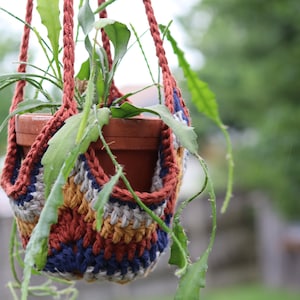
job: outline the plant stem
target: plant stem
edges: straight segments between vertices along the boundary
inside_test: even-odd
[[[11,230],[9,245],[9,257],[11,270],[15,281],[19,284],[21,284],[21,282],[18,277],[15,267],[15,260],[14,256],[15,256],[16,240],[16,236],[17,228],[16,221],[14,218]]]
[[[100,12],[106,8],[108,6],[116,1],[117,0],[107,0],[107,1],[101,4],[94,12],[94,14],[96,14]]]
[[[153,83],[154,84],[156,84],[155,81],[154,77],[151,70],[150,66],[145,53],[139,37],[133,25],[131,23],[130,26],[135,36],[137,42],[142,53],[144,59],[146,63],[148,71],[149,71],[150,76]]]
[[[227,152],[226,156],[228,163],[228,174],[226,194],[221,209],[221,213],[225,213],[227,209],[230,202],[230,200],[232,196],[233,176],[234,163],[233,158],[232,145],[230,137],[228,132],[225,126],[221,125],[219,126],[225,138],[227,147]]]

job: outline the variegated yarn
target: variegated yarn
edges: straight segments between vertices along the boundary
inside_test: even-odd
[[[84,278],[89,281],[104,279],[124,283],[148,274],[168,245],[168,236],[146,212],[140,208],[129,191],[116,186],[105,206],[101,231],[96,231],[96,214],[93,205],[104,184],[110,179],[104,171],[92,145],[87,152],[79,157],[63,189],[64,203],[58,210],[58,222],[52,225],[48,245],[48,257],[43,271],[69,279]],[[44,191],[42,157],[48,146],[48,141],[63,124],[68,117],[78,112],[74,103],[74,69],[73,12],[73,0],[64,0],[64,80],[63,105],[43,129],[25,157],[16,142],[14,118],[10,119],[8,139],[8,149],[1,180],[1,184],[9,197],[24,248],[25,249],[45,203]],[[139,198],[160,218],[170,227],[184,170],[187,152],[168,127],[164,126],[161,132],[157,163],[153,175],[152,186],[149,192],[135,191]],[[143,0],[163,75],[165,103],[175,119],[190,126],[189,114],[175,81],[169,70],[150,0]],[[23,99],[24,82],[18,82],[11,108],[12,112]],[[26,61],[29,35],[29,29],[25,26],[21,49],[20,61]],[[32,10],[32,0],[28,0],[26,22],[30,25]],[[103,31],[103,43],[110,59],[110,51],[106,36]],[[119,91],[112,84],[111,99],[119,95]],[[25,65],[21,65],[20,72],[26,72]],[[101,18],[106,15],[106,10],[100,13]],[[99,0],[99,4],[105,1]]]

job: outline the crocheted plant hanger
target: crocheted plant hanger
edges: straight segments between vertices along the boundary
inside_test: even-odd
[[[168,245],[168,236],[147,213],[139,207],[128,190],[116,186],[105,208],[101,231],[97,232],[95,226],[96,213],[90,204],[97,196],[103,185],[109,180],[95,154],[94,148],[90,147],[85,154],[80,156],[73,171],[63,189],[64,203],[59,209],[57,223],[52,225],[48,245],[48,257],[43,271],[69,279],[108,280],[123,283],[148,274]],[[23,246],[25,248],[30,238],[31,232],[37,223],[45,202],[44,191],[42,158],[47,148],[49,140],[64,123],[67,118],[77,113],[74,97],[74,51],[73,28],[73,0],[64,0],[63,41],[64,46],[63,61],[63,93],[62,106],[44,127],[36,139],[26,157],[22,157],[22,152],[16,141],[15,121],[13,116],[9,122],[7,154],[1,179],[1,184],[8,196],[16,219]],[[161,141],[158,150],[158,159],[156,168],[153,172],[153,182],[151,191],[147,192],[136,191],[137,196],[170,227],[182,176],[186,151],[180,145],[168,127],[164,126],[161,133]],[[189,125],[189,114],[175,80],[170,71],[150,0],[143,0],[163,77],[165,104],[175,118]],[[14,111],[19,103],[23,100],[25,81],[18,81],[10,110]],[[26,63],[30,30],[25,24],[19,59]],[[32,16],[33,0],[27,0],[26,15],[25,21],[30,25]],[[102,32],[103,46],[112,65],[108,37]],[[111,101],[121,95],[113,83],[109,94]],[[17,72],[26,72],[26,64],[20,64]],[[101,11],[100,17],[106,17],[106,11]],[[98,0],[99,5],[106,1]]]

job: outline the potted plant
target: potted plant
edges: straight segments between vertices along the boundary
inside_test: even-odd
[[[10,113],[8,151],[1,182],[10,199],[23,245],[26,249],[24,261],[24,278],[22,284],[22,300],[27,298],[29,281],[33,269],[68,279],[109,280],[124,283],[145,275],[152,269],[161,253],[166,249],[169,234],[173,241],[170,263],[178,266],[177,274],[182,278],[177,294],[178,299],[196,297],[205,277],[206,263],[213,244],[216,226],[214,195],[205,164],[198,154],[195,134],[190,124],[189,114],[176,83],[169,69],[150,1],[144,0],[145,7],[157,53],[163,79],[161,84],[157,84],[159,96],[162,85],[165,103],[143,108],[132,105],[128,99],[131,94],[122,95],[116,87],[113,80],[119,62],[126,53],[130,32],[125,25],[106,18],[105,7],[115,1],[99,1],[100,5],[96,11],[101,17],[96,23],[88,1],[84,2],[79,11],[79,24],[85,36],[85,47],[89,57],[82,65],[78,74],[74,75],[73,0],[64,0],[63,44],[63,60],[59,61],[59,1],[39,0],[37,9],[48,32],[52,56],[49,60],[50,70],[42,70],[42,75],[26,73],[28,41],[31,28],[32,0],[28,4],[18,74],[0,76],[2,87],[17,81],[16,90]],[[176,198],[181,182],[187,152],[197,156],[206,173],[205,183],[198,193],[203,191],[208,183],[212,200],[213,226],[211,241],[206,251],[196,263],[190,264],[185,234],[178,218],[184,207],[198,195],[184,201],[175,213]],[[23,101],[25,81],[34,86],[48,101]],[[184,71],[190,73],[191,82],[201,85],[194,77],[167,28],[162,28],[170,40]],[[198,108],[211,118],[226,132],[218,116],[214,100],[209,98],[208,111]],[[62,102],[57,102],[43,87],[44,82],[51,82],[57,89],[62,91]],[[140,117],[142,113],[150,113],[157,118]],[[25,113],[40,110],[41,114],[31,116]],[[44,39],[34,30],[44,48]],[[50,109],[54,114],[43,114],[45,108]],[[207,87],[202,85],[202,91],[211,95]],[[25,125],[28,119],[34,121],[34,125]],[[150,170],[150,180],[146,173],[146,164]],[[111,44],[114,48],[113,60],[111,53]],[[148,136],[143,133],[144,123]],[[89,38],[92,30],[95,38]],[[124,149],[124,144],[132,149]],[[101,46],[98,38],[101,34]],[[121,141],[125,134],[125,143]],[[140,139],[135,147],[133,143]],[[226,203],[230,196],[230,187]],[[146,150],[146,157],[141,151]],[[32,140],[23,139],[29,136]]]

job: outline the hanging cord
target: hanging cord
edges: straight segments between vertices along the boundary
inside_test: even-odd
[[[73,0],[64,0],[63,23],[63,44],[64,48],[63,55],[63,107],[64,110],[71,110],[73,114],[77,112],[76,106],[76,102],[74,99],[74,91],[75,87],[74,72],[75,53],[74,32],[74,20],[73,22],[74,15]],[[63,110],[61,114],[64,114]]]
[[[9,196],[16,198],[26,193],[31,180],[30,175],[37,162],[38,164],[48,145],[48,141],[63,124],[66,119],[77,112],[76,103],[74,99],[74,55],[75,47],[73,33],[73,19],[74,15],[73,6],[73,0],[64,0],[63,39],[64,46],[63,59],[64,68],[63,73],[64,86],[63,87],[63,102],[60,108],[42,130],[31,147],[30,151],[22,162],[18,167],[20,155],[16,141],[15,124],[15,117],[11,118],[9,125],[9,130],[8,149],[1,180],[1,184]],[[144,0],[145,7],[160,66],[162,70],[165,96],[165,103],[171,112],[174,112],[173,97],[174,90],[176,91],[184,108],[185,106],[180,94],[179,90],[176,86],[176,82],[171,74],[163,47],[158,28],[150,0]],[[172,136],[166,126],[162,133],[162,143],[164,150],[165,164],[171,164],[172,168],[176,168],[173,162],[174,152],[167,146],[172,144]],[[27,58],[30,28],[26,25],[24,29],[20,53],[20,60],[26,62]],[[13,111],[19,102],[23,101],[25,82],[21,81],[16,85],[15,95],[10,110]],[[28,0],[26,10],[26,23],[31,24],[32,14],[33,0]],[[112,65],[109,40],[105,33],[102,33],[103,37],[103,42]],[[111,90],[111,97],[115,97],[121,94],[113,84]],[[26,72],[26,64],[21,63],[18,70],[22,72]],[[105,11],[101,13],[102,18],[107,15]],[[167,181],[171,175],[170,173],[164,180]],[[105,0],[98,0],[100,4]]]
[[[163,47],[163,43],[160,35],[157,22],[154,13],[151,2],[150,0],[143,0],[148,21],[150,27],[150,31],[153,39],[156,50],[156,55],[158,58],[159,64],[162,70],[165,98],[165,104],[169,109],[172,113],[174,111],[173,104],[173,90],[175,82],[171,74],[168,64],[165,51]]]
[[[23,194],[26,194],[31,179],[29,175],[35,166],[40,160],[44,153],[48,145],[48,141],[63,124],[66,119],[77,112],[76,103],[74,99],[74,54],[75,48],[73,34],[73,18],[74,14],[73,9],[73,0],[64,0],[63,40],[64,45],[63,58],[63,82],[63,102],[61,107],[44,127],[32,145],[29,152],[21,163],[19,171],[16,175],[15,171],[19,163],[18,160],[20,156],[16,140],[15,123],[15,117],[11,118],[9,123],[7,156],[6,157],[2,174],[1,184],[9,196],[16,198]],[[21,46],[20,55],[19,55],[21,62],[26,62],[28,51],[30,28],[25,24]],[[23,101],[25,82],[20,80],[17,84],[10,111],[14,111],[18,104]],[[32,16],[33,0],[28,0],[26,10],[26,16],[25,20],[27,24],[31,24]],[[22,72],[26,72],[26,64],[21,64],[18,69]],[[12,182],[12,178],[16,177],[15,182]]]
[[[20,48],[19,58],[20,64],[18,67],[17,72],[20,73],[25,73],[26,71],[26,64],[28,56],[29,39],[30,35],[30,25],[32,20],[33,0],[29,0],[27,1],[26,10],[25,23],[23,33],[23,35]],[[24,88],[26,84],[26,80],[21,80],[17,82],[13,98],[11,107],[10,108],[10,113],[11,113],[16,109],[18,104],[23,100],[24,94]]]
[[[151,2],[151,0],[143,0],[145,7],[147,17],[150,28],[151,33],[155,46],[156,50],[156,54],[158,58],[160,66],[162,70],[164,86],[165,100],[165,104],[173,114],[174,110],[174,97],[173,93],[176,92],[182,108],[186,116],[189,116],[189,113],[184,101],[183,100],[181,92],[177,85],[176,81],[171,72],[168,63],[163,45],[163,42],[161,38],[157,21],[155,17]]]
[[[173,96],[174,90],[176,91],[180,101],[180,103],[184,110],[187,116],[189,115],[184,102],[181,95],[181,92],[177,86],[177,84],[170,70],[166,56],[159,30],[158,25],[152,6],[151,0],[143,0],[152,38],[156,49],[156,55],[158,59],[160,67],[162,71],[165,99],[165,104],[172,113],[174,112],[174,98]],[[112,65],[112,60],[109,39],[104,30],[102,28],[102,39],[103,47],[106,51],[110,69]],[[120,94],[113,81],[110,93],[111,93],[110,98],[115,98],[121,95]],[[107,12],[104,8],[99,14],[99,18],[107,18]],[[105,0],[98,0],[98,5],[105,3]]]
[[[103,28],[101,30],[102,37],[102,41],[103,47],[107,55],[109,67],[110,71],[111,70],[113,62],[111,52],[110,46],[110,42],[108,37]],[[108,106],[110,106],[114,100],[123,96],[122,94],[118,89],[115,84],[115,83],[113,78],[110,89],[110,93],[108,101]],[[104,10],[100,11],[99,14],[99,18],[107,18],[107,12],[105,8]],[[99,6],[104,3],[105,3],[105,0],[98,0],[98,6]]]
[[[5,186],[10,186],[10,180],[13,174],[15,167],[15,162],[17,155],[17,148],[15,126],[15,117],[13,117],[9,120],[8,127],[8,132],[7,151],[8,155],[6,157],[2,173],[1,184]],[[30,31],[30,25],[32,20],[33,0],[28,0],[26,7],[25,24],[24,26],[22,39],[20,47],[19,58],[20,64],[18,67],[17,72],[24,73],[26,72],[26,64],[21,62],[27,62]],[[11,105],[9,111],[11,113],[16,109],[18,104],[23,100],[24,94],[24,88],[26,84],[26,80],[19,80],[16,85]]]

